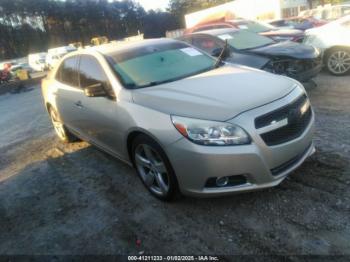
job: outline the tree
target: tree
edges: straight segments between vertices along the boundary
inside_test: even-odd
[[[107,0],[68,0],[64,1],[56,0],[0,0],[0,31],[1,35],[0,42],[0,59],[12,58],[18,56],[26,56],[29,52],[44,51],[51,47],[55,47],[65,45],[72,42],[80,41],[86,44],[90,44],[90,38],[104,35],[111,39],[119,39],[129,35],[133,35],[143,31],[144,23],[155,23],[149,16],[146,21],[147,14],[141,6],[132,0],[127,0],[110,2]]]
[[[146,38],[152,38],[163,37],[165,36],[165,32],[169,30],[174,30],[178,28],[178,22],[175,16],[172,14],[168,12],[164,12],[151,10],[151,11],[146,14],[143,20],[143,31]]]

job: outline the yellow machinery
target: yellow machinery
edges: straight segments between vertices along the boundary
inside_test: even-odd
[[[30,79],[29,78],[29,74],[28,70],[22,69],[20,69],[16,71],[16,75],[18,79],[22,81]]]
[[[109,41],[107,37],[103,36],[101,37],[96,37],[91,39],[91,44],[94,46],[102,45],[103,44],[107,44]]]

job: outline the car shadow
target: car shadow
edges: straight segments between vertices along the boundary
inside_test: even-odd
[[[311,220],[321,221],[313,226],[321,229],[324,225],[338,229],[337,220],[331,217],[331,213],[338,212],[342,206],[337,206],[337,200],[346,193],[345,186],[340,185],[345,176],[331,174],[344,172],[347,162],[342,159],[330,166],[323,159],[332,157],[321,152],[309,160],[278,187],[262,191],[210,199],[200,199],[185,197],[171,203],[158,201],[148,193],[131,167],[85,143],[77,143],[68,145],[47,141],[49,147],[40,148],[32,154],[46,155],[41,160],[25,165],[0,182],[0,254],[13,253],[31,254],[36,253],[53,254],[88,254],[105,253],[110,254],[140,251],[144,249],[161,252],[170,252],[176,248],[172,239],[189,239],[185,242],[177,241],[176,247],[184,251],[191,247],[192,252],[214,251],[218,241],[223,238],[229,238],[241,245],[256,246],[250,239],[253,234],[272,235],[274,244],[287,246],[286,240],[281,243],[276,240],[283,238],[286,230],[304,230]],[[22,158],[21,153],[3,166],[1,173],[11,169],[11,163]],[[310,213],[310,206],[324,210],[324,219],[320,220],[317,212]],[[141,247],[135,244],[140,238],[143,242]],[[205,225],[211,225],[210,229],[203,231]],[[268,250],[266,246],[262,245],[262,250]],[[224,248],[231,242],[225,241]],[[160,248],[158,243],[165,243]]]

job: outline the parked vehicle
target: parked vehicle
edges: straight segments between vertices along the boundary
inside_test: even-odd
[[[314,152],[313,138],[314,114],[303,86],[295,80],[244,67],[225,64],[183,42],[167,39],[157,39],[115,45],[111,44],[92,49],[78,51],[67,55],[42,84],[43,97],[57,134],[62,141],[69,142],[78,137],[95,145],[135,167],[146,188],[155,196],[164,200],[169,200],[180,190],[183,194],[198,196],[213,196],[272,187],[279,184],[309,156]]]
[[[350,14],[350,4],[343,4],[345,5],[340,5],[326,6],[322,8],[318,9],[318,13],[317,11],[314,16],[317,18],[322,19],[329,21],[333,21],[343,17]]]
[[[295,29],[305,31],[305,30],[324,25],[328,22],[327,21],[318,19],[311,17],[292,17],[294,18],[289,18],[277,20],[270,22],[271,25],[276,27],[280,29]]]
[[[61,58],[70,52],[76,51],[77,50],[75,47],[71,46],[62,46],[64,47],[53,48],[48,50],[48,54],[47,54],[45,63],[49,69],[53,69],[57,63],[58,63]]]
[[[17,60],[13,60],[5,62],[2,63],[1,76],[0,75],[1,81],[2,82],[7,82],[15,80],[21,79],[19,77],[20,74],[21,76],[25,74],[24,70],[28,76],[32,71],[28,64],[19,59]]]
[[[328,22],[336,20],[350,14],[350,4],[342,4],[340,5],[329,5],[321,6],[315,9],[308,10],[302,11],[299,15],[299,17],[311,17],[315,19],[326,21]]]
[[[300,30],[290,29],[279,29],[270,25],[266,23],[250,20],[239,19],[235,20],[231,20],[222,22],[215,22],[204,24],[200,24],[192,28],[185,31],[185,34],[189,34],[204,31],[215,29],[223,29],[230,28],[239,29],[243,29],[269,37],[276,41],[286,41],[288,40],[296,42],[301,42],[304,37],[304,32]]]
[[[344,4],[340,5],[334,5],[330,7],[326,7],[323,12],[323,19],[330,21],[333,21],[343,17],[347,15],[350,15],[350,4]]]
[[[311,29],[306,31],[306,37],[303,44],[314,46],[320,49],[323,53],[323,60],[325,65],[327,69],[331,74],[340,76],[348,74],[350,70],[350,15],[349,15],[318,28]]]
[[[42,52],[42,53],[29,54],[28,57],[28,63],[29,65],[33,70],[41,72],[46,70],[46,59],[47,53]]]
[[[228,50],[224,55],[224,60],[227,62],[240,64],[264,70],[273,73],[288,76],[302,82],[307,82],[316,76],[322,70],[322,60],[319,52],[316,48],[289,41],[281,42],[277,42],[269,38],[246,30],[226,29],[215,29],[187,35],[178,39],[188,43],[204,51],[213,56],[220,56],[227,40]]]

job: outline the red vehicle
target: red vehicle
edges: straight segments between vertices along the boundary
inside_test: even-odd
[[[300,30],[292,29],[279,29],[271,25],[256,21],[241,19],[235,19],[233,20],[228,20],[214,21],[206,23],[199,24],[185,31],[185,34],[189,34],[197,32],[215,29],[233,28],[238,29],[245,29],[271,38],[276,41],[284,41],[288,40],[296,42],[301,42],[304,38],[304,32]]]
[[[324,25],[328,22],[327,21],[319,19],[317,19],[313,17],[292,17],[290,18],[289,18],[277,20],[270,22],[271,25],[281,29],[282,28],[291,28],[300,30],[305,31],[305,30]]]
[[[3,70],[0,70],[0,83],[5,83],[9,82],[9,81],[11,78],[11,69],[12,65],[8,63],[6,63],[5,65],[4,63]]]

